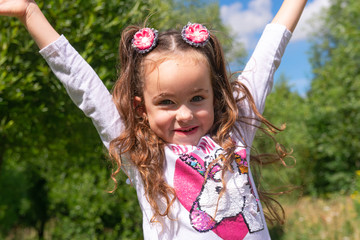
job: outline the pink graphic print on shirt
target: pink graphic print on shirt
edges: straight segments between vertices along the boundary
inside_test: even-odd
[[[191,224],[195,230],[202,232],[213,231],[220,237],[225,240],[236,239],[243,239],[248,233],[257,232],[264,228],[257,200],[254,196],[251,186],[249,182],[247,161],[246,160],[246,150],[242,149],[236,152],[233,167],[233,173],[229,172],[225,173],[226,190],[219,200],[219,194],[223,187],[221,179],[222,169],[222,148],[215,143],[208,137],[203,137],[200,142],[197,148],[189,149],[184,146],[178,146],[172,145],[171,148],[179,157],[176,162],[175,168],[174,187],[180,202],[189,212]],[[205,178],[206,171],[209,166],[210,169],[207,177]]]

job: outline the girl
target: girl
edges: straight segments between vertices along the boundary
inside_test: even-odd
[[[266,28],[253,55],[239,79],[233,83],[229,81],[221,48],[217,39],[201,24],[187,24],[182,31],[169,31],[161,33],[151,28],[128,27],[123,31],[120,46],[121,72],[111,95],[91,68],[72,47],[64,37],[59,35],[49,24],[33,0],[0,0],[0,14],[18,17],[24,24],[40,48],[40,52],[65,87],[75,104],[91,118],[103,141],[117,165],[117,169],[112,176],[115,182],[115,175],[122,169],[129,177],[136,189],[138,198],[143,214],[144,239],[270,239],[262,208],[249,166],[251,144],[256,130],[261,122],[272,130],[273,126],[261,116],[266,96],[270,92],[274,74],[307,0],[285,0],[274,20]]]

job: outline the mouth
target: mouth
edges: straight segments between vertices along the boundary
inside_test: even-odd
[[[194,133],[198,129],[197,125],[196,127],[186,128],[182,128],[176,129],[174,130],[177,134],[178,133],[186,135]]]

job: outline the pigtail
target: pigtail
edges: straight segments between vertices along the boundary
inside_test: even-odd
[[[260,200],[268,211],[264,213],[266,220],[271,224],[277,223],[282,225],[285,221],[285,212],[282,206],[274,197],[288,193],[294,190],[296,188],[291,187],[284,191],[276,192],[271,192],[263,187],[261,179],[261,168],[266,165],[273,164],[279,162],[285,167],[290,167],[285,163],[285,158],[290,158],[294,160],[294,164],[296,163],[296,159],[292,156],[292,150],[288,150],[276,140],[275,135],[285,130],[285,125],[278,127],[274,125],[263,116],[258,110],[251,94],[245,85],[238,81],[233,82],[234,90],[237,94],[238,98],[236,100],[238,105],[240,105],[245,101],[253,112],[253,116],[239,116],[238,122],[258,129],[262,132],[274,142],[275,149],[275,153],[271,154],[270,153],[252,154],[250,156],[250,160],[252,168],[252,174],[257,185],[256,187]],[[240,137],[242,131],[236,130]]]
[[[136,58],[131,50],[131,46],[130,44],[132,34],[136,32],[136,28],[132,27],[123,31],[120,42],[119,47],[119,62],[118,73],[119,77],[115,83],[112,92],[113,100],[122,119],[124,123],[125,130],[122,132],[129,132],[129,128],[130,130],[135,122],[130,121],[135,118],[134,111],[133,107],[131,103],[132,96],[131,85],[133,73],[132,72],[132,64]],[[121,170],[122,164],[121,155],[129,151],[133,148],[133,143],[131,143],[130,139],[124,139],[120,136],[110,142],[109,151],[110,155],[116,164],[116,168],[111,177],[115,183],[115,187],[113,191],[117,189],[117,183],[116,176]],[[129,103],[127,104],[120,104],[122,103]]]

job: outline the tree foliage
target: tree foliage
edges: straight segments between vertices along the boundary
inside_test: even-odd
[[[311,150],[316,171],[314,186],[321,193],[337,191],[348,191],[355,176],[355,170],[360,168],[360,129],[357,125],[360,121],[360,48],[359,42],[360,36],[360,6],[356,0],[348,0],[344,1],[334,0],[331,7],[323,17],[323,28],[317,34],[313,42],[312,55],[312,62],[314,77],[309,95],[309,101],[312,113],[308,123],[314,146]]]
[[[309,186],[313,178],[313,172],[311,171],[312,161],[310,153],[310,138],[307,126],[306,121],[310,116],[309,107],[306,99],[302,97],[296,92],[292,92],[286,76],[281,75],[275,83],[272,93],[268,96],[264,113],[263,115],[272,123],[278,127],[285,127],[285,130],[274,136],[277,142],[284,146],[289,152],[293,152],[292,157],[285,158],[286,167],[281,162],[263,167],[262,176],[262,181],[271,190],[276,191],[278,187],[283,187],[291,185],[298,187],[304,187],[305,192],[309,190],[306,186]],[[254,143],[255,154],[260,153],[275,153],[275,142],[261,131],[257,131]]]
[[[285,122],[287,126],[286,130],[277,136],[277,140],[289,148],[293,148],[297,163],[295,168],[286,170],[287,173],[280,173],[280,177],[293,184],[303,186],[306,193],[321,195],[334,192],[348,193],[353,184],[356,170],[360,169],[360,128],[356,126],[360,121],[360,46],[357,42],[360,38],[360,6],[356,0],[333,0],[330,8],[324,12],[320,19],[316,18],[312,21],[321,21],[322,28],[314,36],[310,53],[313,72],[313,78],[310,91],[304,99],[291,92],[285,81],[281,81],[276,85],[272,94],[268,97],[266,109],[264,115],[272,122],[279,126]],[[272,143],[266,142],[259,135],[255,145],[259,152],[273,152],[274,147]],[[272,180],[272,173],[280,166],[274,166],[273,170],[264,170],[264,177],[270,176],[264,182],[273,182],[272,186],[276,186],[276,180]]]
[[[142,219],[134,189],[124,183],[125,176],[120,177],[121,186],[113,195],[106,192],[114,187],[110,179],[111,167],[107,155],[91,122],[74,106],[61,85],[37,52],[37,48],[24,28],[17,20],[3,17],[0,21],[0,196],[0,239],[18,227],[29,227],[37,230],[39,238],[44,238],[44,232],[56,239],[139,239],[142,235],[141,225]],[[71,43],[93,67],[105,84],[110,89],[116,79],[117,51],[118,43],[122,29],[129,24],[143,24],[148,18],[148,24],[162,30],[184,25],[190,20],[194,22],[213,23],[208,28],[218,30],[225,47],[229,48],[232,42],[226,29],[221,23],[218,4],[214,2],[196,1],[170,1],[150,0],[146,1],[114,0],[104,1],[96,0],[52,1],[37,1],[45,15],[54,27],[68,38]]]

